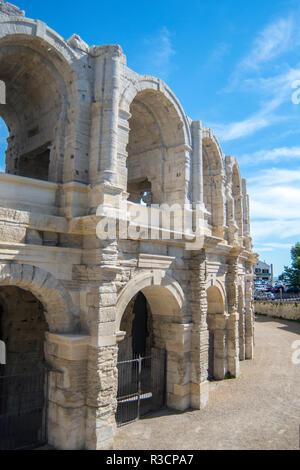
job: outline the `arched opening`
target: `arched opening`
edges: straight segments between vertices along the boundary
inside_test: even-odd
[[[46,421],[47,391],[44,352],[45,333],[49,330],[45,319],[44,308],[40,301],[30,292],[14,286],[0,286],[0,340],[6,345],[6,363],[0,366],[0,450],[18,449],[38,446],[46,442]]]
[[[167,276],[161,280],[161,285],[153,285],[153,277],[144,274],[129,282],[119,298],[117,304],[117,323],[119,330],[119,359],[118,368],[119,372],[118,391],[118,411],[116,417],[118,424],[122,423],[121,406],[125,410],[123,415],[126,422],[130,421],[129,417],[136,419],[141,415],[136,414],[137,410],[150,411],[168,406],[172,408],[184,410],[189,407],[190,403],[189,385],[190,379],[189,373],[190,351],[186,346],[186,332],[182,324],[183,293],[175,281],[171,282]],[[128,389],[121,384],[128,383],[135,384],[135,390],[131,395],[132,400],[128,400]],[[138,361],[134,358],[135,353],[145,351],[145,361]],[[138,390],[139,380],[132,381],[133,374],[137,374],[138,366],[140,371],[141,386]],[[134,338],[135,333],[139,339],[139,345],[137,345]],[[138,398],[142,393],[142,398],[138,409]],[[134,357],[127,362],[121,359]],[[136,315],[140,315],[140,321],[136,321]],[[127,399],[123,400],[124,395]]]
[[[225,209],[223,171],[222,161],[216,146],[209,138],[203,138],[203,181],[204,189],[203,194],[205,206],[208,212],[206,216],[208,224],[210,225],[215,236],[223,237],[223,228],[225,220],[224,213]]]
[[[123,340],[119,343],[118,360],[118,406],[116,416],[117,425],[122,425],[140,418],[152,411],[162,408],[165,404],[165,396],[166,392],[165,383],[165,371],[166,354],[164,349],[155,348],[154,343],[154,337],[151,308],[144,294],[140,291],[130,302],[127,306],[121,321],[121,329],[123,333]]]
[[[221,380],[225,377],[227,366],[227,345],[226,324],[226,320],[223,297],[218,287],[214,286],[207,289],[208,320],[209,336],[209,351],[208,374],[209,380]]]
[[[38,39],[15,36],[8,36],[1,40],[0,63],[0,79],[5,83],[6,91],[6,103],[0,105],[0,115],[4,120],[9,131],[8,143],[6,153],[6,172],[15,175],[51,181],[62,181],[64,147],[63,138],[66,133],[68,107],[69,109],[68,96],[65,84],[62,78],[63,74],[58,72],[58,67],[63,68],[63,61],[53,49]]]
[[[183,203],[185,195],[185,156],[183,123],[173,104],[169,101],[163,93],[151,89],[147,89],[138,93],[133,100],[130,107],[131,117],[129,121],[130,132],[127,148],[128,157],[127,162],[128,176],[127,181],[127,190],[130,195],[129,200],[136,203],[144,202],[145,204],[178,203]]]
[[[126,309],[122,318],[121,327],[121,331],[126,332],[126,334],[123,340],[119,345],[118,360],[123,360],[135,358],[141,356],[143,357],[151,354],[152,339],[152,327],[151,323],[152,319],[151,310],[146,298],[142,292],[139,292],[131,301],[126,308]]]
[[[0,172],[5,172],[5,157],[7,146],[7,140],[9,136],[9,131],[6,125],[4,120],[0,117]]]

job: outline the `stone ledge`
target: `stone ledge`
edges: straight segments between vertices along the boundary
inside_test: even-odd
[[[47,332],[46,337],[47,340],[46,345],[47,353],[63,359],[75,361],[82,360],[87,360],[88,356],[88,347],[90,344],[90,336],[86,335],[59,334],[55,334]]]

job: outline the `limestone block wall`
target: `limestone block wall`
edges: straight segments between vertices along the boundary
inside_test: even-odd
[[[289,320],[295,320],[300,321],[300,302],[294,301],[283,302],[279,302],[255,301],[254,303],[255,313],[269,316],[270,317],[274,317],[281,318]]]

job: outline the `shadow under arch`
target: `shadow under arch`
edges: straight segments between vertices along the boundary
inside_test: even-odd
[[[222,238],[224,237],[225,215],[224,210],[225,202],[225,198],[224,194],[225,188],[224,157],[219,143],[213,132],[209,129],[204,128],[203,133],[203,173],[204,195],[204,203],[208,213],[208,222],[212,229],[215,236]]]
[[[119,331],[123,314],[127,306],[133,297],[135,297],[140,291],[144,294],[151,307],[153,314],[164,315],[171,317],[177,322],[182,321],[182,310],[184,303],[184,293],[178,282],[166,275],[163,277],[155,278],[154,274],[147,272],[139,275],[130,280],[120,294],[117,301],[116,308],[116,323],[117,331]]]
[[[58,280],[57,280],[49,273],[35,266],[15,263],[4,263],[0,264],[0,286],[15,286],[30,292],[42,303],[45,309],[45,317],[51,333],[72,333],[79,331],[79,313],[72,300],[70,295]]]
[[[227,352],[226,317],[224,300],[222,290],[214,284],[206,290],[207,298],[208,324],[209,334],[209,353],[208,376],[210,380],[223,380],[226,374],[227,362]]]
[[[77,102],[77,82],[74,71],[60,50],[46,39],[34,35],[29,32],[25,34],[24,29],[18,32],[18,22],[15,29],[3,28],[5,22],[1,21],[0,49],[0,79],[6,84],[6,104],[0,105],[0,114],[9,129],[9,136],[6,157],[6,171],[12,174],[56,182],[62,182],[64,177],[64,165],[67,160],[65,156],[73,153],[74,142],[72,142],[76,120],[70,117],[76,116]]]
[[[190,378],[186,371],[186,365],[189,355],[189,350],[186,346],[186,330],[183,324],[183,316],[184,296],[180,285],[168,276],[157,278],[155,273],[148,272],[135,277],[129,282],[120,295],[117,303],[116,320],[120,357],[124,356],[125,351],[130,351],[132,346],[132,351],[134,355],[134,347],[132,321],[139,314],[143,315],[142,311],[137,310],[143,297],[147,303],[145,319],[141,318],[142,327],[150,328],[146,335],[146,352],[151,355],[151,360],[155,362],[155,367],[151,371],[152,383],[162,383],[162,378],[159,371],[165,370],[165,389],[166,405],[171,408],[183,410],[189,407],[190,401],[190,394],[182,394],[181,390],[186,391]],[[126,328],[126,331],[120,331],[121,325]],[[122,341],[125,341],[125,347],[122,349]],[[130,337],[126,343],[126,336]],[[155,370],[158,374],[155,379]],[[152,390],[153,394],[155,395],[155,390]],[[122,376],[118,378],[122,381]]]
[[[123,143],[124,147],[122,152],[126,157],[127,175],[122,183],[129,194],[129,201],[136,203],[140,203],[144,193],[150,193],[149,204],[175,203],[184,204],[188,196],[189,177],[185,170],[186,163],[191,161],[191,144],[190,125],[178,100],[168,87],[161,80],[148,76],[142,76],[132,82],[125,88],[121,97],[119,106],[120,130],[123,134]],[[128,134],[124,140],[124,128],[128,128]]]

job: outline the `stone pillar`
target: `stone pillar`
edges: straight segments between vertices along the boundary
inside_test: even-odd
[[[192,320],[193,324],[191,334],[191,406],[197,409],[201,409],[205,407],[208,401],[209,395],[208,368],[209,335],[207,321],[207,307],[206,284],[206,262],[205,252],[203,249],[200,253],[191,253],[190,267],[191,279],[192,299],[191,304]]]
[[[226,217],[225,210],[226,205],[225,204],[225,177],[223,174],[219,174],[212,177],[213,191],[213,199],[212,203],[213,209],[212,208],[213,218],[212,222],[213,224],[213,235],[220,238],[224,238],[224,229]]]
[[[116,429],[115,415],[117,406],[116,398],[117,396],[117,387],[118,379],[116,366],[118,349],[116,345],[107,343],[115,343],[115,339],[111,334],[111,341],[107,337],[102,339],[102,345],[98,346],[95,344],[90,347],[88,353],[87,392],[86,441],[86,449],[91,450],[108,450],[113,449],[114,437]]]
[[[179,324],[173,323],[167,326],[171,337],[166,341],[167,359],[167,403],[168,407],[178,410],[184,411],[190,407],[190,372],[189,367],[191,343],[191,324]]]
[[[227,347],[228,361],[228,372],[234,377],[238,377],[240,372],[239,365],[239,339],[238,324],[239,320],[238,309],[238,255],[234,255],[229,259],[228,268],[227,281],[228,303],[228,309],[229,317],[227,321],[228,349]]]
[[[167,366],[166,391],[167,407],[183,411],[190,407],[190,378],[189,371],[191,340],[191,323],[174,323],[166,320],[163,315],[158,314],[154,315],[152,311],[154,347],[158,349],[163,349],[167,351]]]
[[[242,201],[243,209],[243,228],[244,244],[247,251],[251,251],[252,249],[252,245],[250,233],[250,220],[249,201],[249,197],[247,193],[247,186],[246,181],[244,178],[242,181],[242,191],[243,197]]]
[[[90,172],[92,184],[106,183],[114,185],[118,185],[118,163],[117,159],[118,147],[119,102],[120,93],[121,65],[125,63],[125,57],[119,45],[109,45],[91,48],[91,52],[95,59],[95,66],[94,93],[95,101],[92,107],[91,157]]]
[[[202,125],[201,121],[193,121],[192,124],[193,151],[193,169],[192,167],[193,175],[193,200],[194,204],[198,204],[202,205],[204,201],[203,196],[203,159],[202,132]]]
[[[88,354],[87,372],[86,425],[86,450],[105,450],[113,448],[114,437],[116,428],[115,417],[117,402],[117,386],[118,382],[117,365],[117,356],[118,350],[116,342],[116,314],[115,307],[117,298],[116,278],[121,270],[116,266],[118,257],[117,244],[115,240],[101,241],[101,247],[91,253],[87,253],[83,259],[83,262],[95,263],[89,266],[87,272],[89,288],[85,295],[86,299],[87,317],[86,322],[90,332],[91,338]]]
[[[244,361],[245,359],[245,305],[244,294],[244,290],[240,285],[239,290],[238,312],[239,314],[239,339],[240,361]]]
[[[245,311],[245,359],[253,359],[254,355],[254,312],[253,289],[253,275],[251,274],[246,276],[246,280]],[[249,267],[249,269],[253,269],[253,267]]]
[[[87,369],[87,354],[90,341],[90,336],[46,333],[45,356],[47,363],[51,366],[48,375],[48,405],[46,413],[48,436],[48,443],[57,449],[62,450],[76,450],[85,449],[85,422],[86,408],[85,404],[86,398],[87,379],[86,375]]]
[[[226,340],[227,342],[226,333],[226,316],[222,315],[214,314],[214,326],[213,330],[214,344],[214,351],[213,374],[213,378],[216,380],[224,380],[226,373]]]

